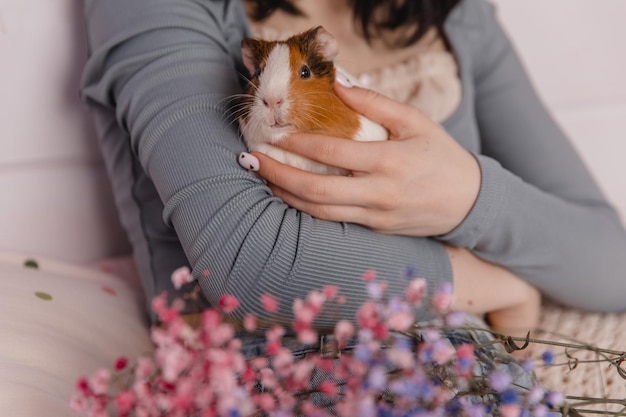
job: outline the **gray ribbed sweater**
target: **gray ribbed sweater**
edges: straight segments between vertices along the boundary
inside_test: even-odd
[[[476,204],[462,224],[445,237],[417,238],[381,235],[354,224],[320,221],[286,206],[257,177],[238,166],[237,155],[245,149],[235,126],[225,118],[224,98],[241,91],[239,73],[246,74],[240,59],[240,39],[249,33],[241,1],[185,0],[84,0],[90,55],[83,77],[83,98],[91,110],[123,223],[129,234],[148,299],[165,289],[174,293],[168,278],[172,270],[189,261],[210,304],[227,292],[241,299],[240,316],[250,311],[264,316],[257,298],[268,292],[281,300],[281,314],[290,315],[292,299],[329,284],[336,284],[349,300],[341,313],[350,318],[367,295],[360,275],[370,268],[389,283],[389,293],[396,294],[404,289],[403,272],[408,265],[429,280],[431,292],[439,282],[451,280],[451,268],[441,241],[471,249],[481,257],[504,266],[559,301],[583,308],[611,310],[625,309],[626,236],[617,215],[607,203],[574,150],[538,100],[509,41],[495,19],[492,7],[483,0],[464,0],[449,16],[445,29],[459,62],[464,96],[458,110],[442,125],[460,144],[478,156],[482,172],[482,185]]]

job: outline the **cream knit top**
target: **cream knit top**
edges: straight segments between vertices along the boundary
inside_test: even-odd
[[[442,122],[448,118],[458,106],[461,100],[462,90],[455,58],[449,51],[436,48],[422,50],[408,60],[349,77],[356,84],[376,91],[397,101],[414,105],[436,122]],[[278,31],[270,27],[258,25],[252,25],[253,36],[268,40],[279,40],[288,38],[291,34]]]

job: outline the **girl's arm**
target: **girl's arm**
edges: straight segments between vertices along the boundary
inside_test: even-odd
[[[225,110],[231,96],[240,92],[240,40],[246,34],[245,17],[239,1],[147,0],[85,0],[85,9],[90,55],[84,74],[82,94],[95,120],[101,147],[108,167],[123,222],[129,231],[139,263],[149,265],[145,270],[154,275],[143,280],[148,298],[168,279],[171,267],[158,267],[180,259],[179,242],[164,230],[170,225],[174,228],[186,255],[210,303],[216,305],[223,294],[229,293],[240,298],[241,306],[235,313],[240,317],[249,312],[266,315],[258,299],[265,293],[279,298],[281,315],[290,317],[293,299],[330,284],[338,286],[347,299],[341,315],[350,319],[368,295],[360,276],[372,268],[381,280],[387,281],[389,295],[401,294],[407,284],[402,274],[408,266],[414,267],[418,275],[428,280],[430,295],[441,282],[452,280],[451,266],[443,245],[434,239],[381,235],[357,225],[319,220],[291,208],[274,196],[264,182],[238,165],[237,156],[244,148],[235,124]],[[328,317],[326,323],[333,323],[338,317]]]
[[[473,42],[471,74],[475,88],[473,98],[482,148],[480,159],[483,179],[480,195],[472,211],[459,227],[441,239],[449,243],[469,248],[480,257],[503,266],[542,290],[546,294],[559,301],[576,307],[604,311],[624,310],[626,303],[622,295],[626,273],[626,234],[617,214],[604,197],[570,142],[556,124],[537,96],[512,45],[496,19],[493,7],[486,2],[480,1],[469,18],[482,20],[471,29],[477,40]],[[466,33],[450,31],[452,43],[461,42]]]

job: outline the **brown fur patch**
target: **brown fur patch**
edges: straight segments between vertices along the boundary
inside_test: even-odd
[[[265,63],[271,51],[278,42],[274,41],[267,41],[258,39],[250,38],[244,38],[242,41],[242,46],[249,48],[252,57],[253,57],[255,69],[261,71],[264,69]],[[249,75],[253,75],[252,73]]]
[[[324,60],[315,39],[315,31],[311,30],[290,38],[286,42],[290,51],[290,65],[292,72],[290,83],[289,101],[295,106],[290,111],[290,119],[299,131],[324,134],[344,138],[353,139],[361,126],[357,114],[343,103],[335,94],[332,88],[335,76],[334,62]],[[306,65],[310,69],[311,77],[303,80],[300,75],[301,68]]]

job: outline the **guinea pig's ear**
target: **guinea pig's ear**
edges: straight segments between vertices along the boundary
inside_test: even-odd
[[[255,52],[258,48],[258,41],[254,39],[250,38],[244,38],[241,43],[243,63],[248,70],[251,75],[255,73],[258,64]]]
[[[319,26],[312,30],[315,32],[315,39],[320,47],[320,51],[324,59],[331,61],[335,58],[338,53],[338,44],[336,40],[332,34],[325,30],[323,26]]]

